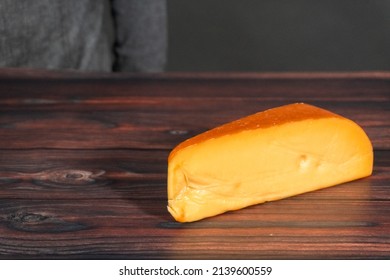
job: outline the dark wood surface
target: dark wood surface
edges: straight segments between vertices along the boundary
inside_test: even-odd
[[[390,259],[390,73],[265,73],[185,74],[175,73],[138,75],[134,74],[83,74],[75,72],[57,72],[5,69],[0,71],[0,259],[54,258],[65,259],[329,259]],[[269,108],[295,102],[305,102],[331,110],[359,123],[371,138],[375,151],[374,173],[371,177],[278,201],[250,207],[192,223],[182,224],[175,222],[166,210],[167,201],[166,188],[167,156],[172,148],[185,139],[220,124]]]

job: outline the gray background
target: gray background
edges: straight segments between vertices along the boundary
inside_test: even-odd
[[[167,71],[333,71],[390,70],[390,0],[331,0],[327,1],[287,0],[168,0],[168,8],[169,46]]]

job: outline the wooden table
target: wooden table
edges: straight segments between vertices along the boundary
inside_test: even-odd
[[[0,71],[0,258],[9,259],[213,259],[390,259],[390,73],[270,73],[182,74],[176,73],[138,75],[134,74],[83,74],[75,72],[55,72],[5,69]],[[331,110],[354,120],[366,130],[375,147],[375,163],[373,176],[360,180],[278,201],[250,207],[193,223],[182,224],[175,222],[166,210],[167,200],[166,187],[167,157],[171,149],[186,138],[228,121],[269,108],[293,102],[305,102]]]

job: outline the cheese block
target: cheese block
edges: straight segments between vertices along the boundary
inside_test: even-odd
[[[329,111],[303,103],[295,103],[260,112],[207,131],[183,142],[171,151],[168,160],[168,210],[177,222],[191,222],[223,213],[227,211],[240,209],[252,205],[277,200],[368,176],[373,172],[373,150],[371,142],[362,128],[352,121]]]

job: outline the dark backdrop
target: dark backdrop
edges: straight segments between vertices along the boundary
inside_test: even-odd
[[[390,70],[390,0],[322,0],[316,1],[306,0],[168,0],[169,34],[168,71],[333,71]]]

